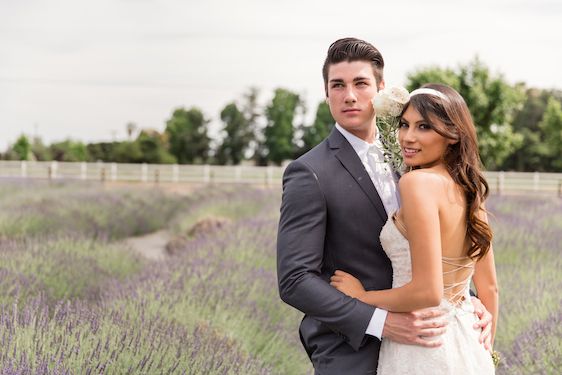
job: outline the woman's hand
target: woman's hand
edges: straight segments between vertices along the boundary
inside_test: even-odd
[[[343,293],[351,297],[361,300],[364,296],[366,292],[363,286],[359,280],[350,274],[340,270],[336,270],[334,274],[330,279],[330,285],[334,287]]]

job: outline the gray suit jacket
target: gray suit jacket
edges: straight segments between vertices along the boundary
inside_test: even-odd
[[[383,204],[370,178],[353,148],[341,133],[334,127],[329,137],[313,149],[290,164],[286,169],[283,179],[283,194],[277,244],[277,258],[279,289],[281,298],[287,303],[305,313],[300,329],[301,340],[318,374],[375,374],[381,341],[364,334],[374,311],[373,307],[346,296],[329,285],[329,279],[336,269],[344,270],[359,278],[367,290],[392,288],[392,265],[380,245],[379,234],[388,217]]]

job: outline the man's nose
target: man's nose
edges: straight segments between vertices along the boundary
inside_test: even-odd
[[[353,87],[350,87],[346,89],[345,98],[345,102],[348,103],[354,103],[358,100],[357,99],[356,95],[353,89]]]

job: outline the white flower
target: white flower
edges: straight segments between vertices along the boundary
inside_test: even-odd
[[[383,151],[386,163],[389,163],[396,172],[401,173],[405,171],[403,160],[401,153],[401,149],[398,143],[397,135],[399,124],[399,117],[404,107],[409,100],[409,93],[405,88],[399,87],[390,87],[390,88],[382,90],[373,98],[372,103],[375,111],[377,128],[380,133],[380,139],[383,146]]]
[[[388,89],[384,89],[377,93],[377,95],[373,98],[372,102],[376,115],[384,117],[389,116],[396,117],[400,115],[404,106],[409,100],[409,93],[404,87],[389,87]]]

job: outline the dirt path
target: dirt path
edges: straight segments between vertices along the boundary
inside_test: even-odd
[[[167,243],[172,237],[170,233],[165,230],[161,230],[159,231],[136,237],[130,237],[124,240],[125,243],[135,251],[144,257],[151,260],[157,261],[161,261],[165,260],[169,257],[165,249]]]

